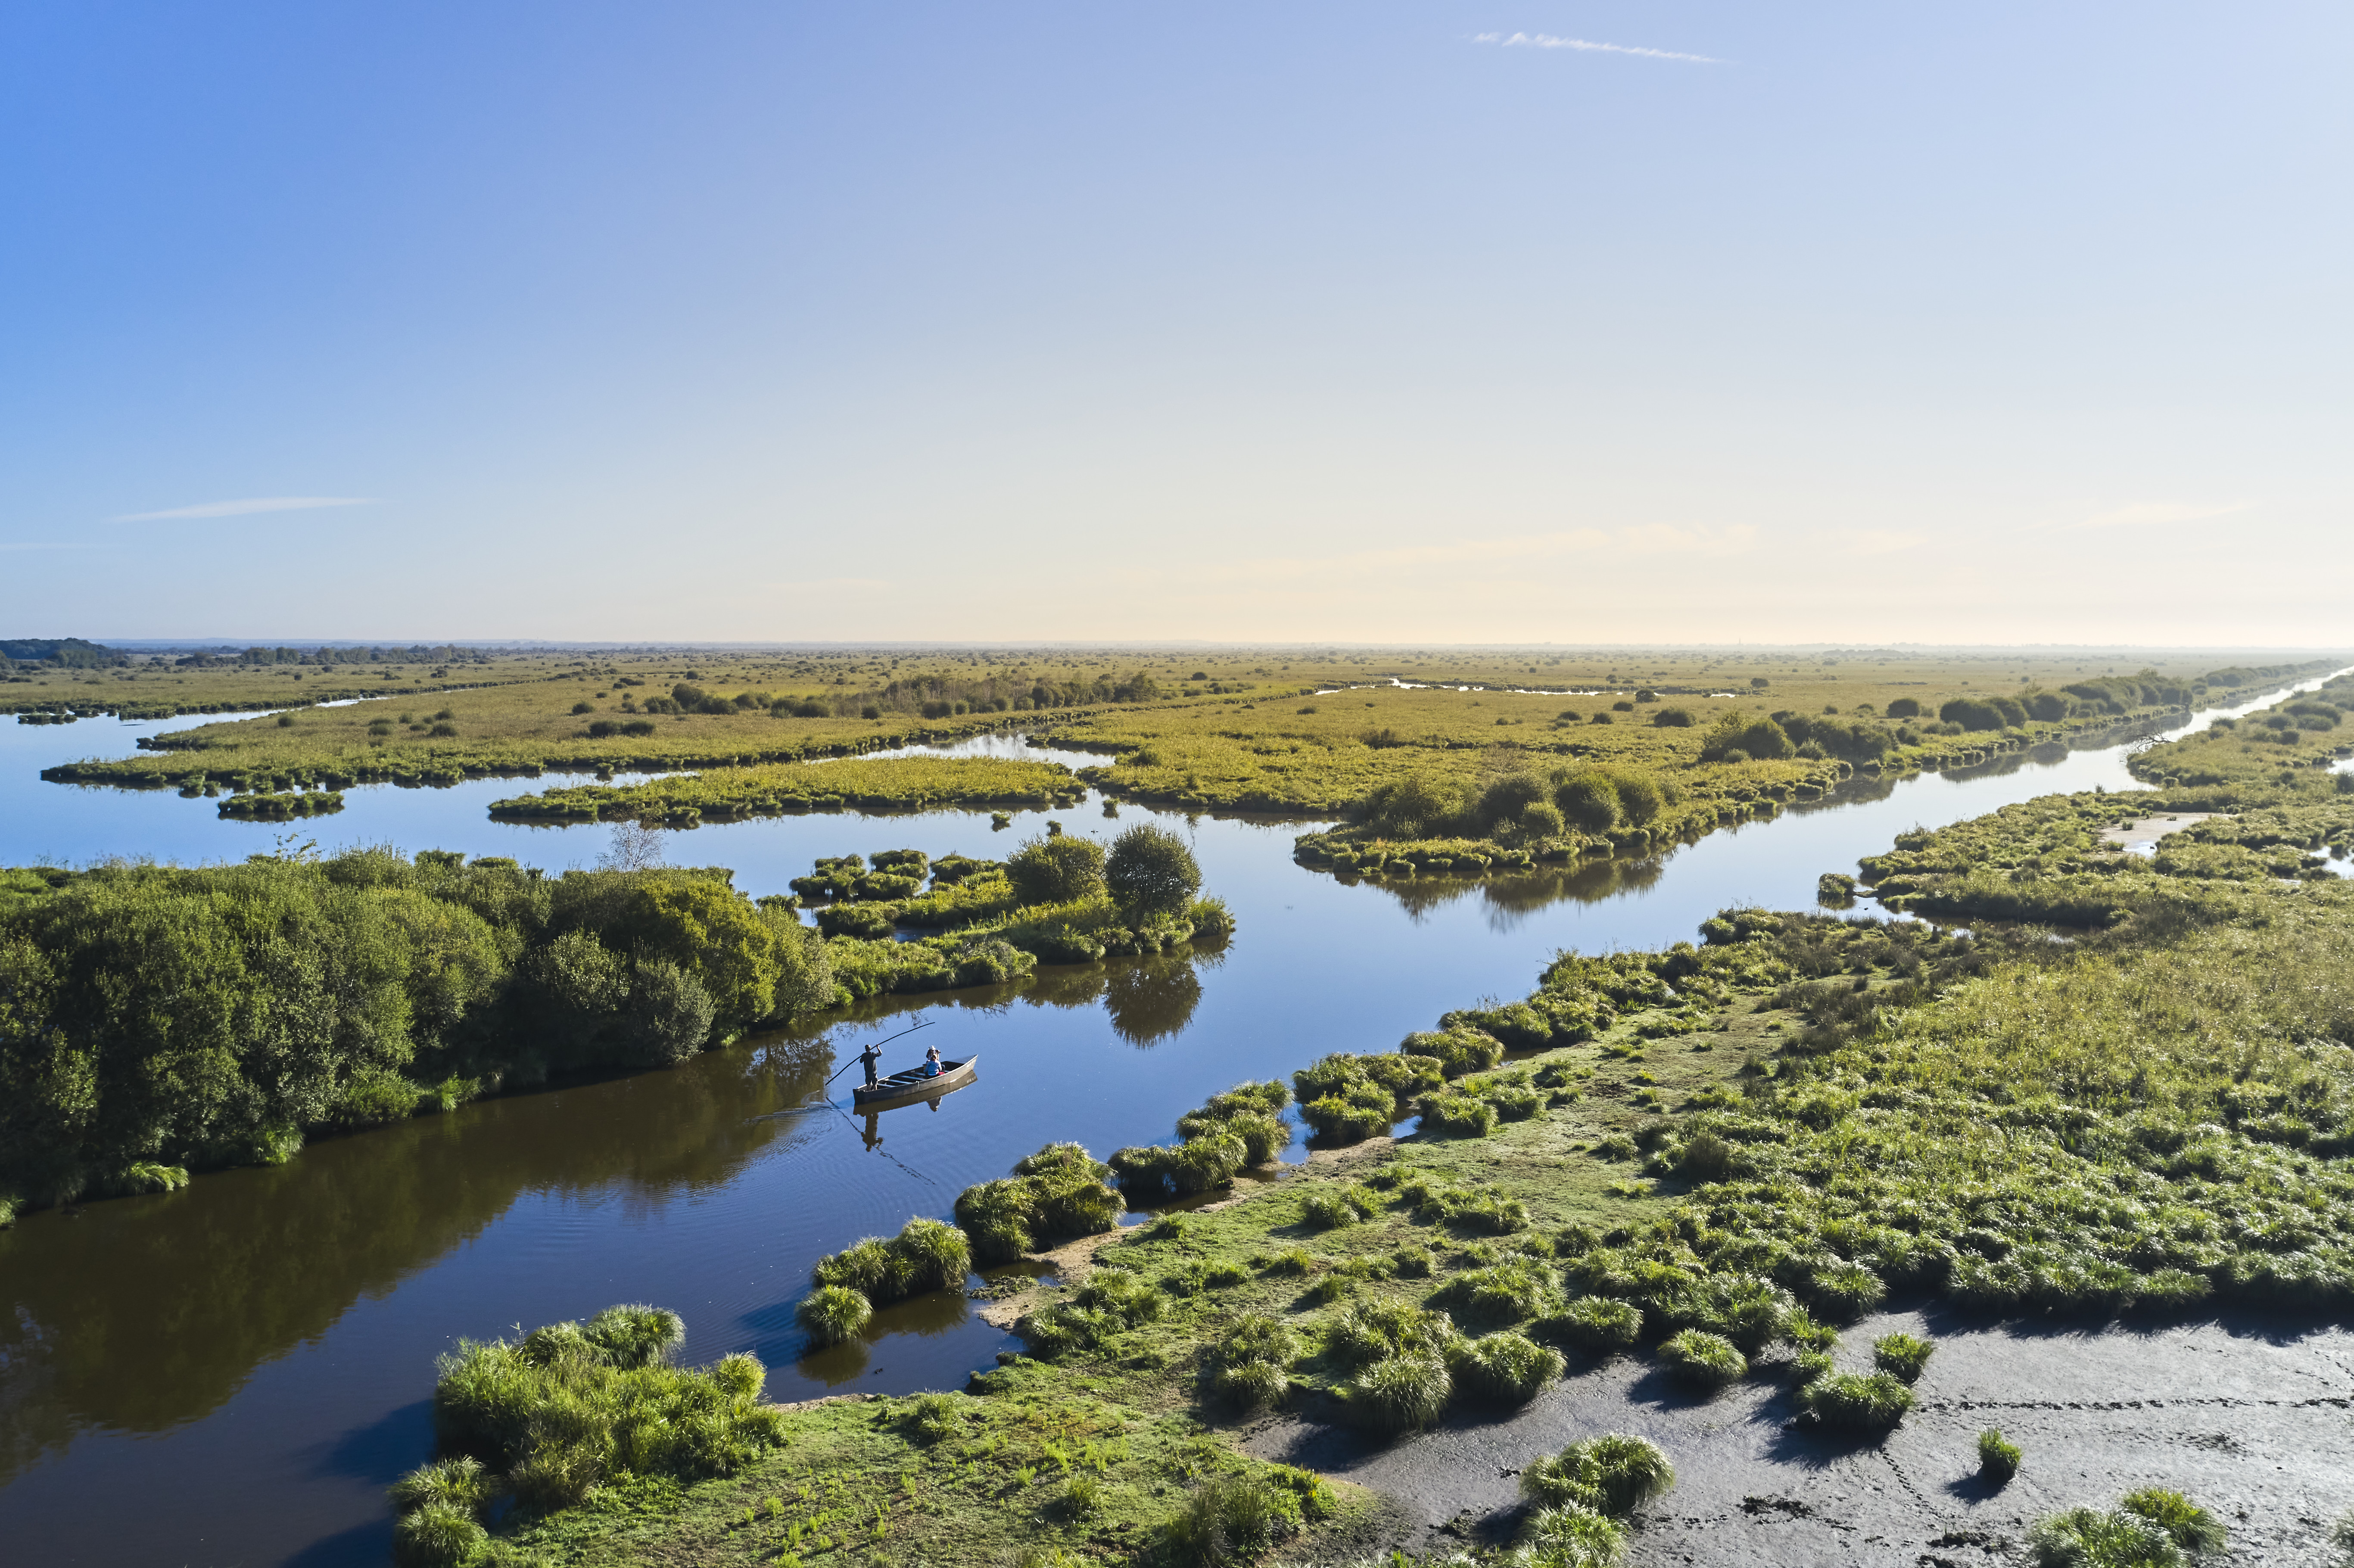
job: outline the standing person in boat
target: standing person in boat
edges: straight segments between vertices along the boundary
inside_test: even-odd
[[[928,1077],[938,1075],[942,1070],[942,1059],[937,1045],[928,1048],[925,1062],[918,1070],[921,1075]]]
[[[860,1059],[864,1065],[866,1087],[875,1087],[878,1082],[876,1066],[882,1056],[878,1044],[870,1041],[861,1053]]]

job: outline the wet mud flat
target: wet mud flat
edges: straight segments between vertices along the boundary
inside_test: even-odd
[[[2112,1506],[2126,1491],[2158,1485],[2188,1493],[2230,1528],[2229,1563],[2282,1568],[2336,1568],[2328,1530],[2354,1506],[2354,1335],[2343,1327],[2239,1314],[2158,1327],[1992,1324],[1936,1309],[1880,1314],[1846,1331],[1838,1354],[1842,1370],[1869,1370],[1872,1340],[1899,1330],[1936,1339],[1939,1349],[1915,1387],[1917,1407],[1885,1437],[1859,1442],[1797,1426],[1790,1379],[1773,1362],[1712,1399],[1695,1398],[1649,1361],[1620,1359],[1583,1368],[1504,1418],[1459,1419],[1385,1446],[1353,1432],[1278,1417],[1249,1434],[1246,1448],[1370,1487],[1394,1501],[1412,1550],[1508,1541],[1520,1520],[1520,1468],[1576,1439],[1612,1430],[1658,1441],[1676,1465],[1677,1487],[1645,1513],[1628,1546],[1629,1568],[1898,1564],[1951,1568],[2025,1561],[2024,1536],[2036,1520],[2072,1506]],[[2025,1450],[2020,1475],[1998,1490],[1977,1478],[1976,1436],[1993,1425]]]

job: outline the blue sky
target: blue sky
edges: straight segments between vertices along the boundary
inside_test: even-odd
[[[2354,14],[2342,6],[1407,4],[1119,5],[101,4],[0,12],[0,627],[13,635],[679,638],[2343,642],[2354,505],[2349,458]]]

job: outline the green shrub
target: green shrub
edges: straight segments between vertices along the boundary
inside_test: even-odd
[[[1519,1404],[1527,1403],[1548,1383],[1563,1374],[1566,1363],[1559,1351],[1539,1345],[1517,1332],[1502,1331],[1456,1344],[1448,1359],[1449,1369],[1458,1387],[1469,1397],[1491,1403]]]
[[[1862,1432],[1885,1430],[1895,1425],[1914,1404],[1914,1394],[1902,1382],[1883,1372],[1867,1375],[1833,1373],[1809,1382],[1798,1393],[1802,1416],[1814,1424],[1834,1429]]]
[[[1167,829],[1152,823],[1140,823],[1125,830],[1115,841],[1103,870],[1104,885],[1122,910],[1132,914],[1172,914],[1189,906],[1202,883],[1199,868],[1184,840]]]
[[[906,1427],[917,1440],[928,1444],[935,1444],[960,1436],[964,1428],[964,1396],[952,1393],[936,1393],[918,1396],[908,1408],[906,1418]]]
[[[1640,1340],[1644,1314],[1630,1302],[1587,1295],[1569,1303],[1562,1311],[1543,1319],[1534,1330],[1540,1336],[1586,1351],[1606,1354],[1631,1350]]]
[[[2079,1508],[2040,1521],[2029,1533],[2030,1560],[2039,1568],[2179,1568],[2185,1558],[2165,1529],[2134,1513]]]
[[[1936,1347],[1934,1342],[1898,1331],[1874,1340],[1873,1356],[1876,1369],[1909,1385],[1917,1381]]]
[[[1352,1421],[1375,1432],[1396,1434],[1424,1426],[1439,1417],[1453,1393],[1452,1381],[1444,1360],[1436,1354],[1399,1354],[1371,1362],[1345,1385],[1346,1407]]]
[[[856,1289],[842,1286],[827,1286],[817,1288],[796,1307],[796,1319],[815,1345],[822,1347],[846,1340],[859,1333],[872,1318],[873,1308],[867,1298]]]
[[[1434,1262],[1431,1253],[1425,1247],[1411,1244],[1395,1248],[1389,1255],[1389,1265],[1392,1273],[1400,1277],[1426,1277],[1432,1273]]]
[[[1979,1433],[1977,1442],[1980,1476],[1991,1485],[1999,1488],[2007,1484],[2017,1473],[2022,1457],[2020,1449],[2007,1439],[1999,1429],[1989,1428]]]
[[[2147,1520],[2165,1530],[2174,1543],[2187,1552],[2201,1554],[2221,1552],[2227,1542],[2227,1530],[2211,1513],[2179,1492],[2152,1487],[2129,1493],[2120,1500],[2120,1510]]]
[[[1297,1334],[1282,1319],[1261,1311],[1243,1314],[1223,1336],[1207,1347],[1203,1359],[1202,1382],[1210,1394],[1246,1410],[1275,1402],[1288,1386],[1288,1367],[1299,1351]]]
[[[1067,904],[1089,898],[1104,888],[1106,860],[1102,847],[1090,840],[1057,833],[1027,842],[1006,859],[1005,874],[1018,901],[1024,906]]]
[[[1607,1434],[1569,1445],[1559,1455],[1538,1458],[1522,1469],[1522,1493],[1543,1508],[1583,1507],[1613,1518],[1624,1518],[1672,1489],[1676,1481],[1673,1467],[1665,1453],[1649,1438],[1619,1434]]]

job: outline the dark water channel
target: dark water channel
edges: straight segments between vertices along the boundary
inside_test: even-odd
[[[1075,1137],[1096,1150],[1170,1138],[1175,1116],[1242,1077],[1284,1075],[1326,1051],[1384,1049],[1455,1005],[1524,993],[1554,952],[1658,947],[1730,904],[1808,907],[1819,872],[1849,868],[1909,826],[1948,822],[2042,793],[2132,786],[2120,746],[2003,758],[1962,773],[1869,784],[1652,857],[1485,884],[1425,883],[1402,892],[1310,873],[1289,859],[1298,824],[1164,817],[1193,838],[1209,885],[1236,910],[1239,934],[1223,953],[1047,970],[1030,984],[897,1001],[652,1073],[506,1098],[310,1148],[287,1167],[206,1175],[185,1192],[30,1214],[0,1241],[0,1560],[50,1564],[376,1564],[387,1560],[386,1484],[429,1456],[432,1361],[453,1342],[644,1299],[683,1313],[693,1361],[748,1349],[769,1364],[770,1397],[955,1385],[1008,1342],[952,1296],[880,1312],[866,1340],[806,1361],[790,1315],[816,1255],[919,1214],[946,1214],[956,1192],[1051,1139]],[[507,854],[555,870],[595,862],[610,831],[493,823],[485,807],[519,786],[496,779],[437,790],[355,789],[342,815],[289,827],[218,821],[209,800],[40,784],[37,769],[167,726],[93,720],[66,727],[0,726],[0,865],[136,855],[197,863],[269,851],[283,837]],[[818,855],[905,847],[989,856],[1041,830],[1042,811],[993,832],[985,813],[820,814],[707,827],[670,838],[673,863],[732,865],[748,892],[780,891]],[[822,1097],[827,1075],[867,1037],[922,1011],[948,1056],[981,1055],[979,1083],[940,1102],[855,1119]],[[1056,813],[1069,831],[1108,837],[1119,827],[1095,800]]]

